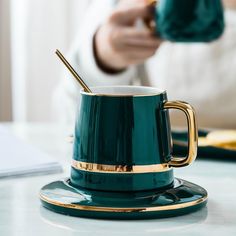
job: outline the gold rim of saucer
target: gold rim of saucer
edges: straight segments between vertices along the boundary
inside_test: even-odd
[[[140,173],[163,172],[168,171],[172,169],[173,168],[168,165],[168,163],[163,164],[143,165],[130,165],[132,166],[124,165],[109,165],[93,163],[84,162],[73,160],[71,166],[77,170],[80,170],[89,172],[108,173],[113,173],[117,174],[122,173],[120,174]]]
[[[109,212],[115,212],[119,213],[124,212],[124,213],[133,212],[143,212],[162,211],[173,210],[180,209],[197,205],[207,201],[208,196],[205,196],[194,201],[166,206],[145,207],[135,207],[131,208],[131,207],[128,208],[124,207],[120,208],[116,207],[108,207],[92,206],[69,203],[68,204],[64,204],[59,201],[53,200],[47,197],[42,194],[39,195],[40,199],[50,204],[56,205],[61,207],[74,209],[90,211]]]

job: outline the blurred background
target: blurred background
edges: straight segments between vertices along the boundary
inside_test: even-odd
[[[62,52],[66,53],[76,34],[82,22],[86,9],[92,0],[33,0],[0,0],[0,121],[35,122],[53,122],[55,118],[52,107],[52,100],[53,92],[60,78],[62,69],[62,65],[56,57],[54,53],[55,49],[59,48]]]

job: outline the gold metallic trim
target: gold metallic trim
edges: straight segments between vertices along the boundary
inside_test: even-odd
[[[225,143],[216,143],[210,142],[206,139],[208,138],[203,137],[199,137],[198,140],[198,147],[212,147],[225,149],[229,150],[234,151],[236,150],[236,142],[235,142],[229,143],[231,142]],[[173,144],[182,146],[187,147],[188,145],[188,143],[184,141],[175,140],[174,139]]]
[[[163,172],[168,171],[172,168],[167,164],[163,164],[145,165],[136,165],[132,166],[122,165],[106,165],[102,164],[90,163],[73,160],[72,161],[72,167],[78,170],[81,170],[90,172],[109,173],[120,173],[124,174],[135,173],[142,173],[159,172]]]
[[[97,93],[93,92],[91,93],[85,92],[83,89],[79,92],[83,95],[94,96],[117,97],[143,97],[158,96],[158,95],[166,93],[166,91],[164,90],[159,89],[154,87],[142,86],[98,86],[96,87],[90,87],[91,91],[92,90],[95,88],[115,88],[113,87],[120,88],[128,88],[126,87],[133,88],[141,88],[146,89],[144,88],[151,89],[156,89],[160,91],[158,92],[149,93],[141,94],[109,94]]]
[[[50,204],[66,208],[81,210],[88,211],[108,212],[126,213],[131,212],[145,212],[162,211],[173,210],[185,208],[193,206],[195,206],[204,202],[207,200],[207,195],[201,198],[191,202],[175,204],[173,205],[164,206],[148,207],[140,207],[128,208],[104,207],[92,206],[88,206],[70,203],[66,204],[67,203],[62,203],[58,201],[52,200],[40,194],[40,198],[41,200]]]
[[[156,5],[158,1],[159,0],[149,0],[147,1],[148,5]]]
[[[173,157],[170,162],[169,160],[169,165],[173,167],[181,167],[186,166],[190,164],[195,160],[197,155],[198,137],[197,125],[196,121],[196,117],[194,109],[192,106],[185,102],[177,101],[168,101],[164,103],[164,109],[177,109],[183,111],[185,114],[187,119],[188,129],[188,155],[185,157]]]
[[[82,86],[86,92],[90,93],[92,92],[80,76],[70,64],[59,50],[57,49],[55,53],[56,53],[56,54],[67,68],[72,74],[77,81]]]

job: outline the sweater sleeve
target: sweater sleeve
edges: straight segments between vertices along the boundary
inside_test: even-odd
[[[93,43],[94,36],[96,32],[99,27],[106,19],[112,11],[114,6],[114,1],[110,0],[103,0],[101,5],[101,0],[95,0],[93,2],[88,10],[81,28],[78,34],[69,56],[80,73],[88,84],[90,86],[115,85],[127,85],[131,84],[133,79],[135,75],[135,67],[130,67],[121,73],[113,74],[109,74],[103,71],[99,68],[97,64],[94,56]]]
[[[130,67],[120,73],[114,74],[110,74],[106,73],[99,68],[94,57],[93,44],[93,40],[95,33],[100,25],[102,24],[113,10],[115,2],[114,0],[94,0],[89,7],[76,38],[67,56],[68,59],[71,64],[83,79],[89,87],[96,86],[128,85],[132,84],[137,72],[135,67]],[[74,124],[75,116],[79,112],[80,96],[80,86],[74,79],[68,70],[65,68],[60,82],[54,93],[53,100],[53,107],[55,111],[56,117],[60,117],[57,120],[67,124]]]

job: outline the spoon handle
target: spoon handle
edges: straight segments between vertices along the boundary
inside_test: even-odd
[[[92,92],[82,79],[70,64],[65,58],[59,50],[57,49],[55,53],[56,53],[56,54],[61,60],[68,69],[72,74],[75,78],[80,84],[84,89],[85,92],[92,93]]]

